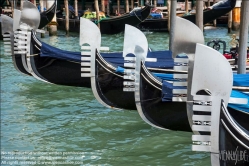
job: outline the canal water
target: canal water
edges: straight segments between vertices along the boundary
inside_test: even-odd
[[[135,110],[114,110],[106,108],[97,102],[92,94],[91,89],[85,88],[62,86],[44,83],[32,77],[21,74],[16,71],[12,64],[11,57],[3,55],[3,42],[0,41],[1,55],[1,146],[2,162],[13,162],[13,165],[20,165],[26,162],[33,162],[33,165],[57,165],[61,162],[68,163],[64,165],[111,165],[128,166],[144,165],[183,166],[189,165],[198,166],[206,166],[210,165],[210,156],[208,152],[191,152],[191,133],[178,131],[167,131],[154,128],[150,126],[143,121]],[[64,32],[59,31],[58,36],[42,38],[43,41],[58,48],[73,51],[80,51],[78,34],[71,33],[69,37],[65,37]],[[163,50],[168,49],[168,33],[159,33],[145,32],[149,45],[152,50]],[[102,46],[109,46],[111,51],[122,51],[123,39],[123,34],[115,35],[102,35]],[[208,41],[218,37],[223,40],[229,41],[232,34],[227,34],[227,28],[210,28],[205,30],[205,40]],[[54,163],[48,163],[54,161]]]

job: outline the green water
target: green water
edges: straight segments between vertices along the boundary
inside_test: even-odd
[[[91,89],[85,88],[71,87],[49,84],[39,81],[32,77],[21,74],[16,71],[12,64],[11,57],[3,55],[3,42],[0,40],[1,50],[1,151],[2,156],[10,156],[29,157],[28,161],[36,161],[36,165],[59,165],[57,164],[40,164],[37,162],[52,161],[57,161],[54,159],[39,159],[39,157],[61,157],[63,153],[68,152],[67,159],[60,159],[60,161],[65,161],[73,163],[68,165],[133,165],[152,165],[183,166],[187,165],[202,166],[206,166],[210,165],[210,156],[208,153],[191,151],[191,133],[176,131],[167,131],[154,128],[143,122],[137,112],[133,110],[116,110],[108,109],[97,102],[92,94]],[[42,40],[56,47],[72,51],[79,51],[78,40],[78,34],[71,34],[70,37],[64,37],[64,32],[60,31],[58,36],[54,37],[47,37]],[[146,35],[149,43],[149,47],[153,50],[163,50],[168,49],[168,33],[151,33],[147,32]],[[102,46],[109,46],[111,51],[122,51],[123,39],[123,34],[116,35],[102,35]],[[230,40],[230,34],[227,34],[225,28],[220,28],[215,31],[205,30],[205,38],[207,41],[217,37],[217,34],[226,40]],[[10,159],[2,158],[1,161],[16,162],[27,161],[24,159]]]

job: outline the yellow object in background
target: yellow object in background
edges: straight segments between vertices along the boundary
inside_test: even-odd
[[[82,17],[84,18],[91,19],[96,19],[96,12],[87,11],[85,12],[84,13]],[[105,13],[103,12],[99,12],[99,16],[101,20],[102,19],[106,18]]]

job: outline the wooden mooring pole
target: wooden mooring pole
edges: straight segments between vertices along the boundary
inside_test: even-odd
[[[24,9],[23,8],[23,2],[25,2],[21,0],[20,3],[20,10]]]
[[[39,2],[40,8],[40,12],[43,12],[44,10],[44,0],[40,0]]]
[[[110,14],[110,5],[108,0],[107,3],[107,10],[106,8],[107,12],[108,17]]]
[[[176,17],[176,13],[177,1],[175,0],[171,0],[170,9],[170,29],[169,34],[170,32],[169,45],[169,50],[172,50],[173,46],[173,43],[175,35],[175,27]]]
[[[97,24],[100,29],[99,18],[100,18],[99,15],[99,9],[98,0],[94,0],[95,8],[96,13],[97,23]]]
[[[247,0],[243,0],[241,6],[241,12],[240,27],[239,44],[239,49],[238,66],[238,74],[245,74],[246,72],[246,66],[247,52],[248,34],[249,18],[248,20],[249,12],[249,1]]]
[[[133,10],[134,6],[134,0],[131,0],[131,10]]]
[[[217,24],[217,20],[215,20],[217,19],[213,20],[213,24],[216,28]],[[213,0],[213,4],[217,3],[216,2],[216,0]]]
[[[125,12],[128,13],[129,13],[129,0],[126,0],[125,3],[126,8],[124,9],[126,9]]]
[[[188,1],[189,0],[185,0],[185,11],[187,14],[189,10]]]
[[[101,0],[101,11],[105,13],[105,1],[103,0]]]
[[[68,0],[64,0],[65,10],[66,15],[65,16],[65,25],[66,35],[69,35],[69,11],[68,4]]]
[[[40,12],[43,12],[44,10],[44,0],[40,0],[39,2]],[[45,34],[43,33],[41,33],[41,38],[44,38],[45,36]],[[42,29],[44,29],[43,27]]]
[[[48,25],[49,36],[56,36],[57,34],[57,23],[56,14],[55,14],[52,20]],[[47,1],[47,9],[48,9],[52,6],[54,2],[52,1]]]
[[[171,8],[171,0],[167,0],[167,5],[168,19],[168,26],[167,24],[168,28],[167,26],[169,32],[170,30],[170,20],[171,10],[170,12]]]
[[[120,14],[120,0],[117,0],[117,13]]]
[[[241,0],[237,0],[236,3],[236,5],[232,11],[232,30],[237,31],[239,29],[240,25],[240,22],[241,18],[240,20],[241,10]],[[244,0],[246,1],[248,0]]]
[[[196,3],[196,24],[201,30],[202,32],[203,30],[203,0],[197,0]]]
[[[228,14],[228,33],[231,33],[232,25],[232,12],[231,10]]]
[[[74,0],[74,4],[75,14],[75,18],[78,19],[78,0]]]
[[[155,9],[157,6],[157,0],[153,0],[155,1],[153,2],[154,4]]]

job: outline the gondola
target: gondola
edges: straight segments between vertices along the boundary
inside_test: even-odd
[[[137,90],[138,97],[136,101],[137,105],[137,109],[142,119],[152,126],[163,129],[176,129],[186,131],[191,131],[189,125],[190,121],[192,125],[192,120],[188,120],[191,115],[190,112],[190,108],[192,108],[192,104],[188,103],[189,107],[187,113],[186,106],[186,87],[182,86],[174,86],[171,82],[175,81],[173,74],[166,74],[159,77],[164,76],[168,81],[164,81],[157,76],[160,74],[154,74],[149,71],[143,63],[141,63],[140,74],[140,85],[136,88]],[[236,119],[244,119],[241,125],[245,126],[245,128],[249,129],[248,123],[243,115],[244,114],[240,114],[241,109],[231,104],[230,103],[228,109],[231,115]],[[249,90],[248,85],[243,85],[248,92]],[[247,80],[249,79],[248,75],[244,78]],[[241,92],[234,91],[234,94]],[[235,78],[240,75],[234,75]],[[176,89],[175,93],[172,89]],[[245,96],[249,97],[248,95],[244,94]],[[245,110],[247,108],[240,108]],[[181,75],[181,72],[177,73]],[[233,89],[236,89],[235,85]],[[178,95],[177,91],[180,91]],[[191,102],[191,99],[187,100]]]
[[[26,2],[23,2],[23,8],[21,11],[14,9],[13,31],[14,33],[14,60],[15,58],[14,65],[18,68],[20,72],[27,75],[31,75],[30,71],[29,71],[26,58],[26,54],[29,53],[30,43],[30,36],[28,33],[29,29],[25,28],[27,24],[29,28],[35,30],[33,31],[37,31],[42,19],[41,20],[40,14],[38,10],[34,4],[28,1],[24,1]]]
[[[203,24],[206,24],[224,15],[229,12],[235,7],[236,1],[237,0],[225,0],[227,1],[222,1],[216,4],[215,4],[210,8],[204,10],[203,13]],[[138,27],[140,30],[145,31],[167,31],[168,29],[168,18],[161,18],[159,19],[147,19],[139,24]],[[181,17],[185,19],[186,19],[194,23],[195,23],[195,18],[196,20],[195,14],[190,14],[192,15],[185,15]]]
[[[5,25],[3,29],[2,34],[5,34],[5,40],[9,41],[9,44],[8,42],[4,45],[7,47],[11,50],[10,54],[6,53],[9,55],[12,55],[12,60],[13,64],[17,71],[18,71],[23,74],[27,75],[31,75],[28,69],[28,68],[25,55],[19,52],[23,52],[27,51],[27,47],[26,50],[24,48],[26,44],[28,48],[29,46],[28,42],[23,39],[22,43],[18,44],[14,42],[15,38],[14,31],[20,31],[19,22],[27,24],[35,30],[37,30],[40,26],[40,25],[45,23],[44,18],[40,18],[40,15],[35,6],[31,3],[27,1],[26,1],[24,2],[23,3],[23,7],[22,11],[15,9],[14,10],[14,21],[12,18],[5,15],[1,15],[3,21]],[[46,11],[48,17],[45,19],[50,22],[52,19],[52,14],[56,7],[54,7],[56,4],[56,0],[53,5],[50,9]],[[22,34],[22,37],[26,38],[25,35]],[[22,49],[17,48],[22,46]],[[44,17],[47,15],[43,13]]]
[[[182,54],[180,61],[178,57],[176,63],[177,65],[175,69],[172,73],[168,72],[165,74],[159,74],[151,73],[143,62],[136,66],[136,78],[138,78],[137,83],[135,87],[136,101],[137,109],[142,119],[149,124],[155,127],[163,129],[176,129],[186,131],[191,131],[189,124],[192,124],[192,120],[189,120],[192,115],[190,109],[192,108],[192,104],[187,102],[185,101],[190,101],[193,99],[191,97],[187,99],[187,95],[186,91],[188,86],[186,85],[191,84],[190,80],[188,84],[186,82],[187,74],[191,76],[192,70],[191,64],[194,64],[193,57],[193,53],[187,53],[189,59],[184,59]],[[228,110],[234,113],[234,107],[230,106]],[[244,85],[240,85],[240,87],[248,91],[249,89],[248,87],[243,87]],[[188,73],[182,71],[182,69],[188,70]],[[186,111],[186,104],[188,103],[188,111]],[[234,84],[234,89],[238,88],[236,84]],[[239,116],[234,117],[237,119],[242,118]],[[180,22],[175,25],[181,25]],[[245,78],[249,79],[247,74]],[[176,46],[181,47],[181,45],[179,44]],[[186,21],[183,25],[187,25]],[[179,82],[180,79],[184,82]],[[195,29],[194,27],[189,29]],[[195,32],[199,32],[196,29]],[[233,76],[237,78],[237,75]],[[190,65],[187,67],[186,65]],[[161,77],[162,79],[158,78]]]
[[[158,116],[157,120],[161,120],[163,125],[160,127],[166,126],[171,129],[187,131],[191,131],[189,126],[186,112],[186,108],[182,111],[177,109],[186,107],[186,103],[172,103],[174,102],[163,103],[161,100],[162,91],[157,89],[157,86],[162,87],[161,82],[153,78],[153,86],[148,82],[151,77],[147,77],[143,80],[141,76],[142,75],[146,75],[141,67],[141,74],[137,68],[134,71],[134,68],[125,67],[124,71],[118,73],[116,72],[118,68],[116,65],[106,62],[97,51],[96,56],[94,72],[95,74],[95,79],[93,76],[92,87],[94,94],[98,101],[109,108],[136,109],[141,110],[139,102],[139,91],[140,87],[136,87],[136,85],[141,84],[144,91],[142,98],[143,103],[140,105],[147,108],[144,109],[151,111],[150,116]],[[175,56],[179,53],[186,52],[190,54],[193,54],[195,50],[195,43],[199,42],[204,43],[203,35],[199,29],[199,32],[195,25],[188,21],[178,17],[176,19],[177,22],[175,31],[177,35],[174,42],[173,52],[173,56]],[[146,55],[150,55],[147,52],[148,46],[146,38],[142,32],[135,28],[130,26],[125,27],[129,27],[125,33],[125,41],[129,36],[135,39],[140,39],[140,42],[136,44],[132,42],[130,44],[134,44],[134,48],[130,51],[127,51],[124,55],[131,53],[136,56],[136,60],[134,63],[141,63],[137,61],[141,58],[145,60]],[[187,35],[182,35],[182,28],[186,28],[186,27],[195,33],[195,37],[190,37]],[[173,62],[171,51],[165,51],[163,56],[167,57],[168,62],[157,60],[163,63]],[[131,72],[136,73],[135,82],[128,79],[134,75],[132,75],[125,77],[126,73],[133,69]],[[144,50],[143,53],[136,52],[135,46],[140,47],[140,49]],[[147,64],[143,63],[143,67],[146,69],[147,73],[151,73],[145,68],[149,66],[147,62]],[[167,116],[161,116],[165,113],[164,109],[167,109]],[[158,71],[159,68],[150,69],[150,71]],[[155,124],[159,127],[161,122],[157,121]],[[171,64],[168,71],[172,71],[173,67]],[[186,116],[175,116],[179,113]],[[128,64],[129,67],[135,64]],[[192,35],[191,31],[188,35]],[[138,77],[141,77],[139,81]],[[147,83],[145,86],[144,82]]]
[[[221,166],[236,165],[245,166],[249,165],[249,130],[243,127],[243,126],[247,125],[248,126],[249,113],[241,112],[238,113],[244,118],[242,119],[238,119],[238,121],[236,121],[228,110],[224,103],[223,101],[220,112],[219,131],[219,144],[220,158],[219,162]],[[228,155],[233,154],[232,158]],[[246,125],[241,125],[241,123],[243,123]],[[212,163],[213,166],[216,163]]]
[[[18,61],[24,65],[22,66],[27,66],[27,72],[31,74],[36,78],[43,81],[56,84],[72,86],[90,87],[90,81],[89,77],[84,79],[82,76],[82,71],[87,69],[83,69],[81,60],[82,56],[82,52],[76,52],[64,51],[53,47],[38,40],[34,32],[30,33],[31,39],[26,40],[27,44],[25,45],[30,46],[30,50],[26,55],[26,61]],[[81,29],[80,38],[82,43],[95,43],[94,38],[90,36],[86,37],[81,37],[87,34],[94,36],[100,36],[100,32],[96,25],[89,20],[81,18],[82,22],[81,23]],[[119,53],[102,53],[102,56],[109,62],[113,63],[122,67],[124,63],[124,60],[121,52]],[[169,66],[172,69],[172,61],[168,64],[166,63],[160,66],[161,68]],[[151,64],[150,67],[152,68],[156,68],[156,66],[161,64]],[[159,54],[163,54],[163,52],[158,51]],[[100,47],[96,45],[96,48],[94,48],[94,52],[97,47]],[[130,41],[126,41],[127,44]],[[134,47],[133,45],[128,47]]]
[[[21,11],[16,9],[14,9],[16,17],[14,17],[18,19],[14,20],[10,17],[5,15],[1,15],[2,19],[2,23],[3,22],[5,26],[3,27],[2,31],[5,49],[5,55],[11,56],[13,64],[16,70],[21,73],[27,75],[31,75],[28,71],[27,69],[25,56],[21,54],[18,50],[21,51],[21,50],[24,51],[24,49],[17,49],[17,46],[14,40],[15,40],[14,30],[18,30],[18,27],[14,27],[14,22],[19,22],[21,14]],[[27,43],[25,41],[21,41],[25,43],[19,44],[23,46]],[[24,7],[26,6],[26,2],[24,2]]]
[[[189,78],[192,82],[187,93],[193,96],[193,105],[192,110],[193,112],[190,120],[193,121],[191,127],[194,133],[192,136],[193,143],[192,148],[193,151],[200,151],[211,152],[211,164],[214,166],[230,166],[234,165],[247,166],[249,163],[248,157],[249,147],[249,127],[248,123],[249,115],[249,106],[248,102],[249,96],[237,95],[238,98],[231,98],[229,94],[233,94],[232,90],[233,76],[232,71],[228,62],[221,54],[211,50],[210,54],[206,54],[210,48],[202,45],[197,45],[193,69],[193,73]],[[228,103],[233,103],[233,107],[237,107],[236,111],[236,113],[231,111]],[[204,64],[209,66],[209,68],[202,67]],[[206,91],[206,94],[202,92],[199,91]],[[206,59],[206,55],[210,55]],[[212,60],[216,57],[216,61]],[[198,134],[202,132],[202,136]],[[238,114],[240,118],[236,117]]]
[[[2,32],[4,40],[4,51],[6,56],[10,56],[12,57],[12,61],[15,68],[15,69],[21,73],[29,75],[29,74],[25,69],[22,62],[22,58],[21,54],[14,54],[14,40],[13,23],[13,19],[10,17],[6,15],[1,15],[2,20],[2,24],[3,22],[5,26],[2,28]],[[19,10],[15,10],[15,12],[20,14],[20,12]]]
[[[138,61],[139,56],[136,55],[135,50],[135,46],[140,46],[144,51],[141,56],[145,59],[146,55],[149,58],[157,58],[157,62],[146,62],[145,66],[150,68],[150,71],[158,71],[159,69],[172,70],[174,64],[173,63],[171,51],[163,51],[164,56],[157,56],[154,52],[154,56],[150,56],[151,52],[147,52],[148,47],[147,40],[143,33],[141,31],[134,27],[127,25],[125,32],[125,40],[130,41],[129,45],[133,45],[132,49],[126,51],[127,48],[124,45],[124,56],[129,56],[124,58],[125,62],[131,58],[131,63],[127,64],[122,73],[117,73],[118,66],[107,62],[102,58],[100,53],[96,52],[95,67],[95,79],[92,88],[96,97],[100,103],[110,108],[125,109],[136,109],[134,94],[134,87],[135,83],[130,78],[134,77],[133,73],[135,72],[134,68],[129,68],[129,66],[135,66],[136,61]],[[173,49],[175,54],[176,53],[186,52],[190,53],[194,51],[193,46],[193,42],[199,42],[204,43],[203,35],[200,37],[198,36],[195,28],[189,27],[197,36],[193,38],[185,35],[184,42],[179,41],[180,37],[178,36],[174,42],[175,46]],[[185,20],[177,17],[176,30],[176,34],[179,34],[181,37],[182,27],[188,27]],[[156,67],[152,68],[149,66],[153,64],[159,64],[160,67]],[[130,53],[131,53],[137,57],[129,57]],[[139,39],[139,42],[134,41],[135,39]],[[161,100],[161,90],[159,95]],[[124,74],[130,72],[130,75]],[[139,73],[135,77],[139,77]],[[151,100],[148,104],[152,104]],[[157,107],[155,104],[155,110]],[[132,38],[134,40],[129,40]],[[153,89],[154,92],[157,91]],[[150,99],[154,97],[150,97]]]
[[[90,76],[86,77],[81,77],[83,70],[90,70],[88,69],[83,69],[82,64],[82,55],[85,51],[80,52],[76,52],[66,51],[58,49],[40,41],[36,37],[35,33],[33,31],[31,34],[30,48],[31,46],[30,55],[32,56],[27,55],[27,65],[33,76],[40,80],[51,83],[62,85],[74,86],[85,87],[90,87]],[[82,26],[81,30],[80,39],[81,46],[85,43],[97,43],[93,41],[99,40],[101,34],[100,34],[99,30],[96,25],[89,20],[81,18],[81,22]],[[119,52],[117,53],[101,53],[101,54],[107,62],[123,67],[124,63],[123,53]],[[160,63],[153,64],[148,62],[148,65],[152,68],[168,68],[166,67],[172,68],[172,62],[168,64],[168,66],[164,64],[165,60]],[[156,51],[156,56],[163,57],[164,51]],[[100,47],[98,44],[94,49],[94,57],[95,55],[95,49]],[[161,58],[162,61],[165,58]],[[90,62],[88,66],[91,66]],[[124,42],[128,43],[129,41]],[[126,47],[132,47],[128,46]]]
[[[120,69],[120,67],[114,64],[108,62],[103,58],[99,52],[96,52],[96,59],[91,59],[91,61],[95,61],[95,68],[91,69],[95,74],[95,78],[93,78],[92,88],[96,97],[100,103],[110,108],[123,109],[136,109],[134,101],[134,91],[133,93],[134,86],[134,82],[129,82],[129,77],[134,77],[131,75],[126,77],[124,73],[133,69],[128,69],[127,67]],[[204,39],[202,34],[199,29],[199,37],[197,37],[198,32],[195,25],[192,27],[187,23],[193,24],[186,20],[177,17],[176,31],[178,32],[179,36],[177,37],[176,38],[175,45],[173,49],[176,54],[183,52],[187,52],[190,54],[195,51],[194,41],[204,43]],[[135,48],[134,39],[139,39],[140,41],[138,45],[145,47],[143,50],[147,50],[148,45],[146,45],[147,41],[143,34],[137,29],[127,25],[125,32],[125,40],[131,37],[133,38],[133,40],[129,40],[131,45],[134,45],[133,48],[128,51],[124,47],[124,56],[130,53],[135,54],[134,50]],[[172,56],[170,51],[163,51],[164,57],[165,58],[162,62],[162,58],[157,60],[161,62],[160,67],[153,68],[149,67],[153,62],[146,62],[146,65],[144,65],[144,68],[148,67],[152,71],[164,70],[162,66],[169,67],[165,70],[173,72],[172,67],[173,69],[172,62],[173,64]],[[193,30],[195,34],[195,38],[185,35],[181,34],[183,26],[187,27],[186,26]],[[160,102],[162,93],[160,89],[158,92],[157,102]],[[158,103],[153,105],[152,112],[156,112],[157,109]],[[143,57],[151,54],[151,52],[147,52],[145,51]],[[131,61],[134,61],[134,57],[128,57]],[[153,88],[152,90],[155,94],[158,91]],[[151,102],[145,102],[146,104],[151,105]],[[161,58],[155,55],[148,58],[154,57]],[[150,101],[152,97],[148,94],[149,99]],[[185,36],[186,38],[180,38],[180,36]],[[128,35],[131,31],[133,35]],[[177,109],[173,103],[171,107],[175,107]],[[171,63],[170,67],[165,65],[167,65]],[[151,88],[146,88],[144,89],[148,90]],[[181,104],[184,108],[185,104]],[[185,117],[186,121],[185,125],[188,123]],[[137,74],[136,78],[140,76]],[[189,35],[193,35],[190,32]],[[131,67],[134,64],[130,64]],[[145,79],[149,78],[151,77],[147,77]],[[162,86],[160,82],[158,83]],[[160,119],[162,117],[159,115]],[[137,103],[140,101],[136,101]],[[181,106],[180,102],[179,106]],[[158,63],[153,64],[159,64]]]
[[[99,23],[100,24],[100,28],[101,34],[116,34],[124,31],[125,27],[125,24],[129,24],[130,25],[135,26],[144,21],[149,15],[152,7],[148,5],[145,5],[145,7],[139,10],[133,11],[133,12],[111,18],[102,19]],[[76,20],[74,19],[72,24],[69,29],[71,29],[76,32],[79,32],[80,30],[80,20]],[[58,28],[64,29],[65,25],[65,20],[63,19],[57,19],[58,24]]]
[[[40,21],[38,29],[41,29],[47,25],[51,22],[56,12],[57,6],[57,0],[53,0],[54,2],[52,6],[48,9],[47,10],[40,13]],[[0,23],[0,28],[1,26],[1,21]],[[28,1],[23,2],[25,3]],[[0,30],[1,32],[1,28]]]
[[[56,13],[57,5],[57,0],[53,0],[54,2],[52,6],[48,9],[47,10],[40,13],[40,23],[38,29],[41,29],[47,25],[51,22]]]
[[[124,45],[124,49],[123,53],[124,57],[122,60],[124,64],[121,66],[109,62],[105,60],[102,56],[103,55],[96,50],[96,57],[92,57],[92,61],[95,61],[91,70],[93,73],[93,77],[91,78],[92,86],[93,93],[97,100],[103,105],[113,109],[122,109],[135,110],[136,108],[135,100],[134,95],[134,84],[132,81],[134,76],[132,73],[135,69],[129,68],[135,65],[133,62],[136,57],[137,60],[138,56],[134,57],[135,53],[135,46],[138,45],[143,48],[144,51],[142,57],[148,57],[147,59],[146,66],[152,67],[153,66],[152,70],[160,67],[161,69],[166,68],[172,68],[173,63],[171,56],[171,51],[165,51],[147,52],[148,48],[147,40],[145,36],[141,31],[134,27],[126,24],[125,30]],[[130,76],[124,73],[130,72]],[[158,61],[156,62],[149,62],[151,61]],[[129,43],[129,46],[125,45]]]

